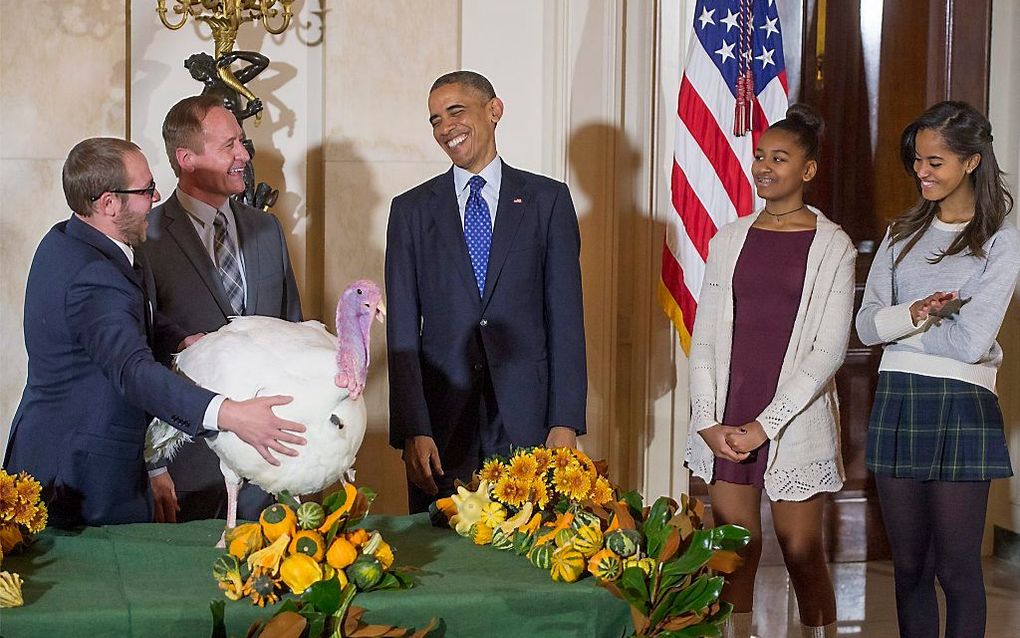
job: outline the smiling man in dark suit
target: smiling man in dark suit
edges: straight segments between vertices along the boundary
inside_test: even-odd
[[[168,157],[179,183],[167,201],[153,210],[148,239],[143,248],[155,279],[157,308],[181,329],[158,331],[154,349],[158,360],[168,364],[181,345],[180,334],[213,332],[226,324],[230,316],[263,315],[294,321],[302,320],[300,301],[281,226],[275,216],[234,201],[230,196],[244,191],[244,167],[250,158],[243,144],[243,132],[234,116],[214,94],[186,98],[172,107],[165,118],[162,132]],[[194,442],[183,447],[169,466],[169,474],[155,468],[151,473],[153,491],[165,521],[184,521],[225,516],[226,493],[217,457],[203,442]],[[246,484],[239,495],[238,516],[254,520],[274,499],[254,485]]]
[[[41,482],[52,525],[62,527],[148,522],[154,517],[142,453],[148,416],[153,414],[194,437],[205,430],[232,431],[259,451],[268,462],[278,463],[268,450],[296,454],[280,442],[303,444],[305,440],[284,430],[304,431],[304,426],[274,417],[272,406],[290,402],[288,397],[265,397],[234,403],[190,383],[154,361],[147,338],[158,319],[149,300],[145,272],[134,251],[145,240],[148,210],[160,198],[146,160],[136,145],[116,138],[90,138],[78,144],[70,152],[63,169],[63,189],[73,216],[53,227],[39,243],[27,281],[24,316],[25,341],[28,354],[28,380],[12,426],[4,467],[10,472],[28,471]]]
[[[429,92],[428,109],[434,138],[454,163],[450,170],[393,199],[389,221],[386,252],[387,327],[390,389],[390,443],[403,451],[408,480],[410,512],[424,511],[432,499],[452,493],[454,479],[468,480],[487,455],[508,453],[512,446],[575,446],[577,435],[585,433],[586,367],[579,251],[580,239],[576,215],[566,184],[509,167],[496,154],[495,129],[505,107],[486,78],[471,71],[457,71],[438,78]]]

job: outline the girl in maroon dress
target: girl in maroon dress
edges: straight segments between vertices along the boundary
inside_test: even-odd
[[[708,480],[715,524],[737,524],[752,531],[744,564],[724,587],[722,598],[734,605],[734,613],[724,630],[724,636],[749,637],[755,575],[762,548],[760,510],[762,490],[769,495],[776,532],[797,597],[804,636],[835,637],[835,599],[822,542],[823,492],[838,490],[842,484],[834,377],[845,353],[852,305],[854,249],[846,233],[803,202],[804,187],[816,174],[821,118],[807,106],[793,105],[784,120],[773,125],[759,138],[751,171],[758,196],[766,200],[763,211],[723,227],[711,244],[702,295],[709,303],[699,307],[690,360],[693,414],[686,461],[694,473]]]

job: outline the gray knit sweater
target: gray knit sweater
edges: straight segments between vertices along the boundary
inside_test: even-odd
[[[856,327],[861,341],[868,345],[885,344],[880,371],[896,371],[961,380],[995,391],[995,378],[1002,359],[1002,350],[995,340],[1020,273],[1020,231],[1009,221],[984,244],[985,258],[975,257],[965,250],[931,265],[927,259],[948,247],[967,224],[948,224],[936,219],[893,271],[892,261],[899,257],[906,242],[897,242],[891,255],[888,234],[875,256],[868,278],[862,306],[856,318]],[[940,321],[933,317],[917,326],[911,320],[909,308],[914,301],[924,298],[937,291],[958,291],[959,301],[946,305]]]

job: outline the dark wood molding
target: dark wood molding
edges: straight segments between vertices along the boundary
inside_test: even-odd
[[[966,101],[987,115],[988,108],[988,82],[990,63],[992,0],[937,0],[929,4],[928,70],[927,99],[928,104],[950,99]]]

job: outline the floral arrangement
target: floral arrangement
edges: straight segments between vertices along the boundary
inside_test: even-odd
[[[738,551],[750,541],[748,531],[733,525],[704,529],[702,504],[685,496],[679,502],[664,496],[647,508],[636,491],[623,494],[608,481],[604,463],[595,463],[577,449],[536,447],[514,451],[509,458],[488,458],[469,486],[459,485],[454,496],[436,501],[432,520],[444,522],[475,543],[524,556],[536,567],[548,571],[553,581],[574,582],[589,574],[601,585],[630,605],[636,637],[674,638],[719,635],[719,629],[733,608],[718,599],[725,581],[721,574],[731,573],[742,563]]]
[[[48,516],[47,507],[40,499],[41,489],[39,482],[26,472],[11,475],[0,468],[0,564],[3,557],[25,546],[28,540],[28,535],[40,532],[45,528]],[[21,606],[23,602],[21,591],[22,579],[16,574],[3,571],[0,574],[0,608]]]
[[[366,516],[375,493],[346,482],[339,491],[329,496],[320,504],[312,501],[300,503],[284,492],[278,502],[263,511],[258,522],[244,524],[227,531],[225,538],[227,553],[218,558],[213,567],[213,576],[227,598],[236,601],[246,597],[259,607],[275,603],[286,593],[302,595],[320,583],[316,590],[322,595],[323,590],[332,590],[338,600],[343,592],[351,597],[359,591],[410,588],[414,583],[407,571],[393,569],[394,553],[379,532],[353,527]]]

